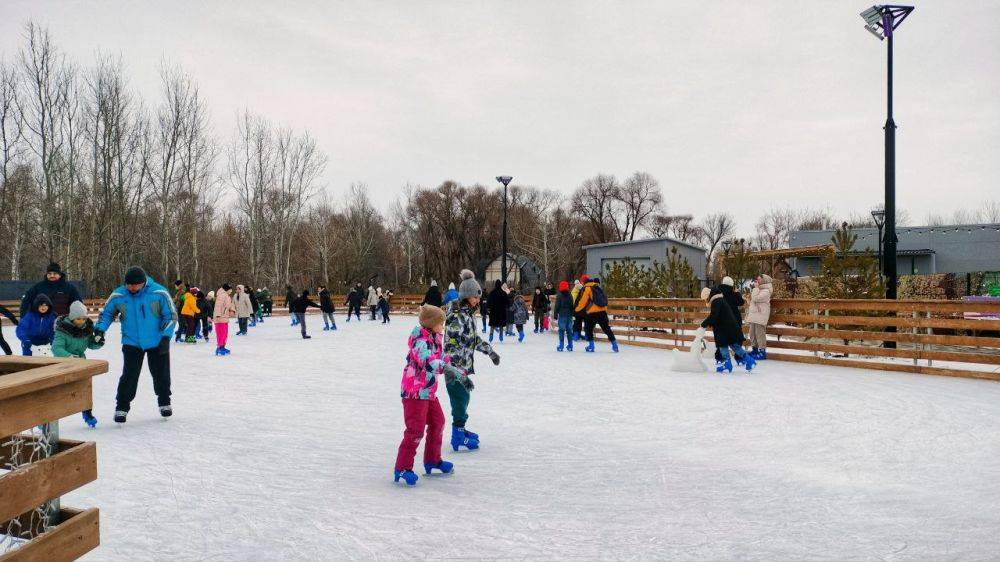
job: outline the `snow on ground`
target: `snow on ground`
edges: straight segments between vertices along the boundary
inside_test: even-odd
[[[244,337],[232,337],[230,358],[214,358],[211,345],[173,346],[173,419],[161,421],[146,371],[128,423],[121,429],[111,422],[121,354],[114,343],[92,356],[111,360],[111,372],[95,379],[97,430],[87,430],[77,416],[62,421],[63,437],[98,441],[99,480],[64,498],[65,506],[101,508],[102,545],[88,560],[296,560],[478,558],[585,560],[641,558],[676,559],[989,559],[1000,553],[1000,383],[771,362],[750,377],[669,373],[669,352],[631,347],[614,356],[604,344],[597,354],[556,354],[553,335],[528,335],[525,343],[499,344],[500,368],[480,354],[469,427],[482,435],[483,448],[475,453],[444,451],[457,466],[454,476],[423,477],[413,490],[391,483],[391,470],[403,426],[398,387],[411,317],[397,317],[391,326],[341,321],[339,332],[319,332],[311,315],[313,340],[301,340],[285,318],[273,318]],[[442,405],[449,414],[447,395],[442,387]]]

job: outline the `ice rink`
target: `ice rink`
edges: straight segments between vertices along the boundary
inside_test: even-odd
[[[391,325],[339,321],[339,332],[324,333],[310,315],[312,340],[302,340],[286,318],[273,317],[244,337],[231,337],[231,357],[214,357],[212,344],[172,346],[174,418],[160,420],[148,372],[144,371],[128,423],[119,429],[111,420],[121,359],[117,326],[109,332],[109,345],[90,356],[111,360],[110,372],[95,379],[96,430],[87,429],[78,416],[62,420],[62,437],[98,442],[99,480],[64,498],[65,506],[101,508],[101,545],[86,560],[197,560],[594,559],[788,560],[792,559],[981,560],[1000,557],[1000,383],[764,361],[752,376],[669,373],[669,352],[625,346],[616,356],[603,343],[596,354],[554,352],[555,336],[528,334],[525,342],[498,344],[499,368],[479,354],[468,427],[483,439],[480,451],[453,453],[446,443],[444,458],[456,464],[454,475],[422,477],[414,489],[392,483],[392,467],[403,426],[398,389],[411,317],[396,317]],[[446,416],[450,410],[443,386],[440,391]]]

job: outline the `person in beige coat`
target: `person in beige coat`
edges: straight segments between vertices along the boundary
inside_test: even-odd
[[[233,297],[239,329],[236,335],[246,335],[250,317],[253,313],[253,307],[248,293],[243,285],[237,285],[235,294]]]
[[[767,345],[766,336],[766,327],[768,323],[770,314],[770,303],[773,291],[772,279],[769,275],[761,274],[756,278],[756,285],[752,290],[746,320],[749,325],[749,333],[752,349],[751,353],[756,360],[767,360],[766,349]]]
[[[216,355],[227,355],[231,352],[226,347],[228,336],[228,321],[237,314],[234,303],[231,296],[231,286],[225,283],[215,294],[215,301],[213,315],[213,321],[215,328],[217,346]]]

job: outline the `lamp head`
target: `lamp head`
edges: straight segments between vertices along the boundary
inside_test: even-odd
[[[498,176],[497,175],[496,180],[501,183],[502,183],[506,188],[511,181],[512,181],[513,177],[509,176]]]

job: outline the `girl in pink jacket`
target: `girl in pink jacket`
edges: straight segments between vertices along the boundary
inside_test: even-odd
[[[453,464],[441,459],[442,438],[445,419],[440,403],[436,395],[439,377],[447,370],[459,377],[462,372],[450,366],[443,354],[443,336],[445,316],[441,308],[430,305],[420,307],[419,325],[413,329],[408,341],[409,350],[402,378],[400,395],[402,399],[405,425],[404,435],[399,447],[394,472],[395,482],[402,478],[410,487],[416,484],[418,477],[412,470],[416,451],[426,430],[427,439],[424,451],[424,466],[426,474],[430,474],[433,468],[445,473],[453,472]]]
[[[235,305],[231,296],[231,286],[225,283],[216,293],[216,297],[213,315],[213,321],[215,328],[217,345],[216,356],[222,356],[229,355],[231,351],[226,348],[228,336],[228,322],[236,314]]]

